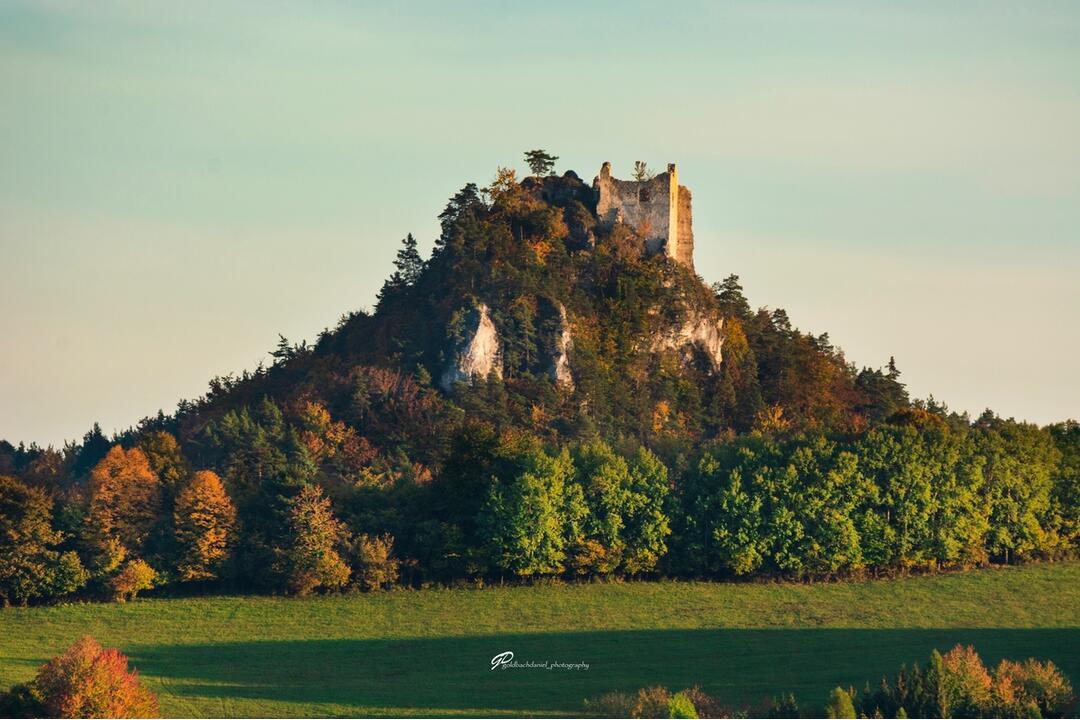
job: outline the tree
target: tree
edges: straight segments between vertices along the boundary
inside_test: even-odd
[[[634,167],[632,175],[634,179],[639,182],[645,181],[654,177],[654,173],[649,169],[646,162],[639,160],[634,162]]]
[[[720,283],[714,283],[712,288],[720,304],[724,316],[746,319],[750,317],[750,306],[743,292],[738,275],[731,274]]]
[[[138,447],[145,455],[151,469],[157,476],[167,497],[172,499],[180,491],[190,475],[191,469],[174,435],[164,430],[147,433],[140,441]]]
[[[357,583],[363,590],[376,590],[391,585],[398,580],[399,562],[393,555],[393,536],[386,534],[379,536],[370,536],[363,534],[356,538],[353,544],[353,553],[355,569],[354,575]]]
[[[547,176],[551,174],[558,157],[551,155],[543,150],[531,150],[524,153],[526,162],[535,176]]]
[[[481,511],[479,524],[481,536],[485,537],[494,566],[523,577],[558,574],[564,570],[568,539],[580,536],[580,523],[587,512],[580,488],[572,484],[573,464],[568,451],[564,450],[558,456],[550,456],[536,446],[522,448],[504,471],[504,475],[491,485],[485,505]]]
[[[336,549],[346,538],[346,529],[334,516],[330,501],[318,486],[311,485],[304,487],[290,503],[287,515],[289,542],[284,551],[285,572],[289,590],[299,595],[305,595],[320,587],[330,589],[342,588],[348,581],[351,571]]]
[[[42,666],[32,683],[33,688],[43,701],[47,717],[68,718],[135,718],[160,717],[156,698],[139,680],[137,671],[128,669],[128,659],[115,648],[105,649],[91,637],[84,637],[61,654]]]
[[[144,561],[140,559],[134,559],[128,561],[118,573],[109,579],[108,586],[114,601],[123,602],[127,600],[133,600],[140,591],[152,589],[158,582],[158,573]]]
[[[176,541],[179,547],[180,557],[177,567],[181,581],[187,581],[215,579],[228,555],[236,522],[236,511],[219,477],[213,471],[196,471],[188,485],[178,496],[174,513],[174,524]]]
[[[42,490],[28,486],[13,477],[0,476],[0,602],[24,604],[34,598],[55,597],[72,592],[85,584],[88,576],[75,552],[61,553],[54,549],[64,538],[50,526],[53,502]]]
[[[393,263],[395,270],[385,282],[378,294],[378,299],[381,301],[393,293],[415,285],[418,281],[424,269],[424,262],[418,251],[418,244],[410,232],[404,239]]]
[[[98,542],[114,536],[128,552],[140,552],[145,550],[161,517],[162,497],[160,481],[151,468],[145,454],[137,448],[126,451],[116,444],[92,470],[89,485],[89,508],[87,520],[91,534]]]

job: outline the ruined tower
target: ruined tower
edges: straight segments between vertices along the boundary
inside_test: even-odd
[[[691,203],[691,192],[679,183],[675,164],[669,164],[665,172],[643,181],[626,181],[612,177],[610,162],[604,162],[594,184],[597,195],[597,214],[601,222],[609,226],[619,221],[633,227],[645,240],[644,252],[648,255],[663,253],[693,271],[693,241]]]

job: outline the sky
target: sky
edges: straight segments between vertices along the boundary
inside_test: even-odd
[[[283,334],[292,341],[310,340],[348,311],[371,307],[403,236],[412,231],[429,251],[445,201],[466,182],[488,183],[499,165],[525,170],[522,151],[544,147],[589,182],[605,160],[624,178],[639,158],[659,170],[674,161],[693,196],[696,270],[709,282],[737,273],[753,306],[786,307],[796,327],[829,336],[857,366],[881,367],[894,355],[910,392],[976,414],[989,406],[1003,416],[1046,423],[1080,416],[1080,13],[1078,2],[828,2],[392,3],[74,2],[5,0],[0,6],[0,439],[57,445],[80,436],[97,420],[108,433],[204,393],[210,378],[256,367]]]

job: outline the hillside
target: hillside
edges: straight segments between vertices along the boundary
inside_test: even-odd
[[[674,168],[648,179],[615,181],[607,164],[592,187],[571,171],[557,177],[544,165],[523,181],[503,168],[489,187],[464,186],[440,213],[441,233],[428,259],[407,236],[373,312],[353,312],[311,345],[280,342],[271,367],[212,381],[207,395],[109,440],[95,427],[82,442],[59,450],[0,445],[0,495],[13,528],[34,542],[14,542],[0,599],[19,603],[79,593],[120,599],[157,586],[160,592],[217,586],[299,594],[336,588],[515,579],[643,575],[833,577],[1063,557],[1076,549],[1080,431],[1074,423],[1042,429],[987,414],[974,421],[931,402],[910,402],[893,361],[884,369],[856,369],[827,338],[794,329],[784,309],[752,311],[734,275],[711,287],[693,272],[690,196]]]

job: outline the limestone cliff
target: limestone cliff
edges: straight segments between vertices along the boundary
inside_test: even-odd
[[[572,337],[565,307],[560,302],[557,307],[559,315],[559,329],[552,355],[550,372],[550,376],[555,384],[568,389],[573,389],[574,383],[570,367],[569,352],[572,347]]]
[[[502,378],[502,369],[500,359],[500,344],[496,328],[490,317],[489,307],[481,302],[467,314],[465,321],[465,334],[463,340],[455,350],[440,379],[440,386],[445,390],[450,390],[456,382],[471,383],[472,379],[478,376],[483,378],[493,374]]]
[[[722,362],[723,330],[723,319],[719,317],[714,318],[702,313],[695,311],[689,313],[684,321],[657,337],[652,344],[652,351],[657,352],[668,350],[683,351],[685,359],[692,360],[695,351],[707,360],[710,370],[714,372],[719,370]]]

